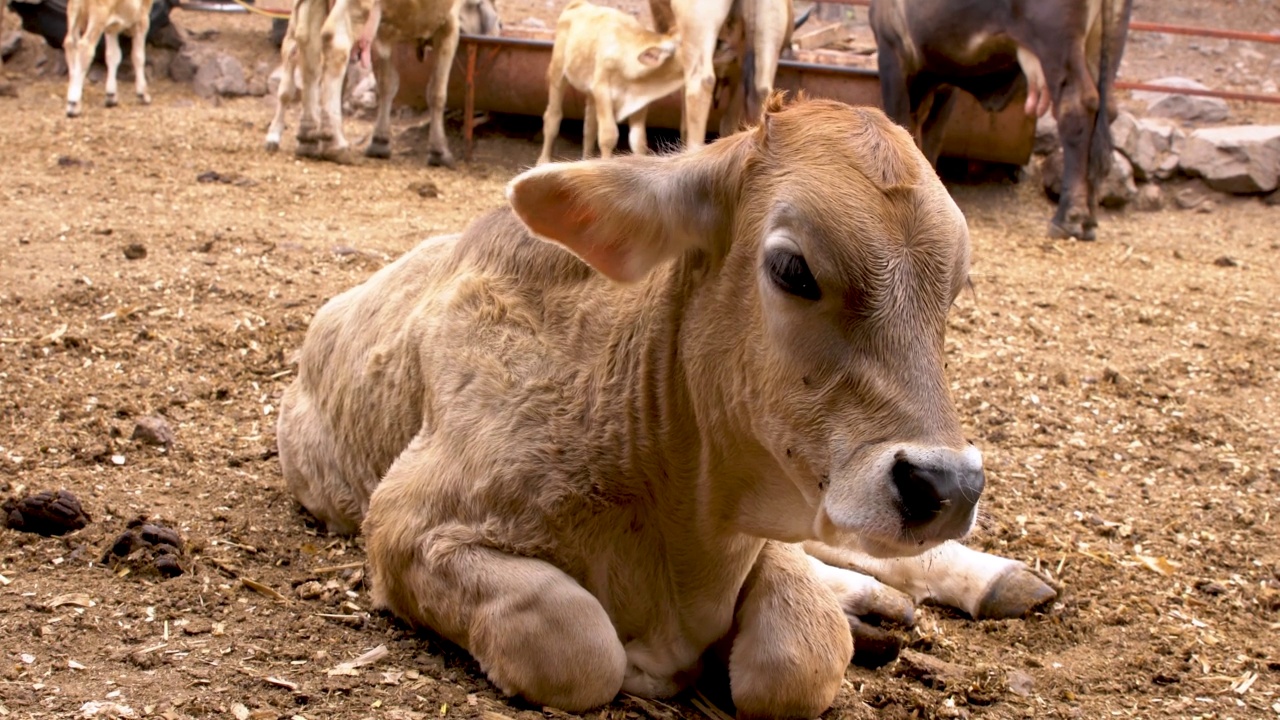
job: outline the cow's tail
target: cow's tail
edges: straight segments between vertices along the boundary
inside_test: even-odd
[[[1095,187],[1110,170],[1113,156],[1113,142],[1110,130],[1110,113],[1109,100],[1124,49],[1131,15],[1132,0],[1103,0],[1101,10],[1101,41],[1096,86],[1098,94],[1098,108],[1090,146],[1089,179],[1091,186]],[[1112,12],[1118,2],[1121,10],[1118,14]]]

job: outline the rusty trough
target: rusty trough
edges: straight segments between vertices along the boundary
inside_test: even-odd
[[[464,110],[464,135],[467,158],[472,151],[472,110],[539,116],[545,111],[547,96],[546,72],[550,62],[552,43],[550,39],[505,36],[501,37],[463,36],[450,75],[448,107]],[[1021,100],[999,113],[989,113],[969,96],[963,96],[953,112],[953,120],[948,126],[943,151],[945,155],[989,162],[1024,164],[1029,160],[1034,138],[1034,121],[1023,112]],[[774,86],[791,91],[802,89],[810,96],[836,99],[850,104],[880,106],[878,75],[873,69],[841,64],[850,54],[827,51],[812,51],[801,54],[802,60],[782,60]],[[397,103],[419,108],[425,106],[425,90],[428,80],[427,64],[418,60],[414,49],[406,45],[397,48],[393,59],[401,76]],[[651,105],[647,121],[650,126],[676,129],[680,127],[681,95],[677,92]],[[565,100],[565,118],[582,119],[583,97],[570,88]],[[708,127],[718,127],[719,113],[714,110]]]

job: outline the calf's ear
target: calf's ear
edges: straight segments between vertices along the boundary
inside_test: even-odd
[[[727,233],[738,197],[742,174],[754,141],[751,135],[744,133],[720,140],[692,153],[662,157],[626,157],[544,165],[526,171],[509,182],[506,195],[517,216],[536,235],[564,246],[605,276],[620,282],[637,282],[659,264],[694,249],[713,253],[727,247]]]
[[[643,65],[650,67],[656,67],[660,65],[673,55],[676,49],[676,44],[672,41],[667,41],[659,44],[647,47],[640,53],[637,59]]]

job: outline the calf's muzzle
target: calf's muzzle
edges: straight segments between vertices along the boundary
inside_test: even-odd
[[[958,538],[968,532],[985,482],[980,453],[971,447],[963,452],[941,449],[900,448],[895,451],[889,471],[892,486],[897,492],[898,507],[904,530],[919,541],[926,542]]]

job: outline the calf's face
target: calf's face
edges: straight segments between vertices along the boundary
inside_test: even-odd
[[[682,156],[546,166],[517,177],[508,190],[514,209],[535,233],[560,242],[606,275],[621,281],[637,281],[665,259],[683,257],[665,279],[680,286],[682,363],[699,429],[722,449],[705,493],[716,515],[748,533],[790,541],[817,538],[879,555],[913,554],[970,530],[983,486],[981,454],[964,441],[944,376],[944,329],[949,308],[968,280],[969,242],[965,220],[907,134],[878,111],[822,101],[802,101],[784,109],[775,97],[760,126]]]

